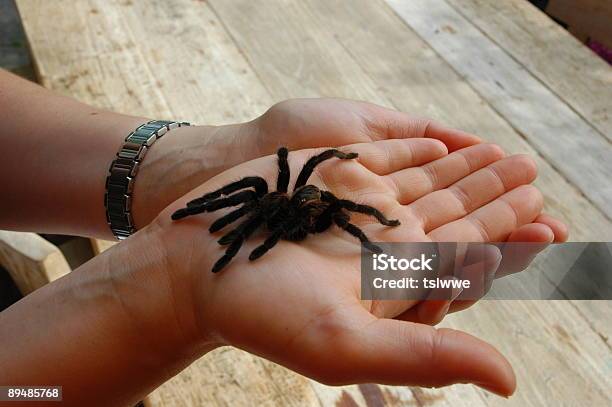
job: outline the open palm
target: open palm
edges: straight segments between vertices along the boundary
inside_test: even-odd
[[[167,242],[179,242],[177,247],[169,251],[172,263],[193,294],[195,307],[204,335],[219,344],[229,344],[265,357],[322,382],[336,384],[374,381],[379,383],[439,386],[461,382],[471,382],[501,394],[510,394],[516,385],[511,366],[493,347],[466,333],[410,322],[409,303],[374,303],[360,301],[360,251],[357,239],[336,227],[298,243],[283,241],[258,260],[249,263],[247,254],[263,241],[265,233],[252,236],[231,263],[219,274],[210,273],[211,267],[225,250],[215,240],[235,224],[212,236],[206,231],[211,223],[222,215],[221,211],[187,218],[172,223],[169,214],[190,200],[248,175],[262,176],[273,189],[278,171],[276,156],[267,156],[240,165],[222,173],[175,203],[160,215],[157,224],[166,229]],[[525,156],[503,157],[502,151],[492,144],[479,144],[458,150],[448,155],[444,143],[431,139],[393,139],[341,147],[343,151],[360,153],[357,160],[330,160],[317,167],[309,182],[340,197],[377,207],[389,218],[401,220],[399,227],[386,227],[363,215],[354,215],[350,221],[360,226],[373,241],[505,241],[539,216],[543,200],[538,190],[528,184],[536,177],[534,161]],[[311,149],[289,153],[289,161],[293,180],[308,158],[323,150]]]

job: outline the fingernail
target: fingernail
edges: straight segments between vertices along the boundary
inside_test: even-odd
[[[453,301],[460,295],[463,290],[463,287],[456,287],[452,288],[450,301],[452,302]]]
[[[555,235],[551,228],[550,231],[548,239],[549,244],[550,243],[554,242],[555,238]]]

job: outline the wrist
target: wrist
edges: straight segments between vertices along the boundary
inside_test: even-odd
[[[157,239],[164,248],[166,265],[171,274],[171,278],[176,284],[175,292],[180,292],[183,300],[181,307],[185,315],[189,315],[199,340],[211,349],[228,344],[220,331],[218,318],[220,314],[218,304],[228,293],[218,291],[219,276],[210,272],[219,254],[219,246],[216,239],[207,232],[210,226],[211,219],[207,216],[189,218],[181,222],[176,222],[171,219],[171,214],[181,207],[184,199],[188,200],[201,195],[206,188],[205,183],[189,193],[178,201],[166,207],[147,228],[156,229]]]
[[[96,150],[97,154],[91,154],[85,168],[92,168],[91,175],[97,174],[91,178],[95,181],[87,188],[81,188],[89,193],[83,194],[89,202],[81,205],[88,213],[81,211],[72,211],[75,215],[78,214],[78,223],[82,223],[83,218],[95,220],[95,231],[87,233],[79,232],[72,233],[84,235],[97,236],[108,238],[114,237],[108,225],[104,198],[106,191],[106,181],[109,170],[109,166],[119,150],[126,136],[137,127],[148,121],[145,117],[130,116],[104,111],[96,111],[83,120],[83,127],[87,125],[87,132],[83,132],[89,136],[92,151]],[[87,170],[85,174],[90,174]],[[73,197],[70,193],[68,196]]]
[[[182,273],[181,265],[173,261],[174,257],[168,254],[168,239],[159,223],[154,223],[137,233],[125,242],[104,253],[107,257],[108,274],[114,296],[120,304],[124,319],[142,340],[142,347],[138,350],[146,362],[178,372],[188,364],[217,346],[203,334],[200,323],[196,318],[194,293],[192,284]]]
[[[132,199],[132,215],[137,230],[148,224],[166,207],[180,197],[226,169],[253,158],[253,147],[244,145],[246,140],[250,140],[245,133],[251,131],[249,123],[219,126],[192,126],[175,129],[153,145],[140,165],[137,177],[135,181]]]

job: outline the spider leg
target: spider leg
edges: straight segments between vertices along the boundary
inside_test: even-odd
[[[354,159],[359,155],[356,153],[344,153],[336,149],[330,149],[310,158],[306,163],[299,174],[295,185],[294,190],[306,184],[314,169],[318,165],[322,162],[331,158],[336,157],[342,159]]]
[[[172,214],[172,219],[177,220],[188,216],[206,212],[212,212],[224,208],[238,205],[242,203],[251,201],[257,199],[257,193],[251,190],[246,190],[237,193],[226,198],[221,198],[196,205],[187,206],[187,207],[179,209]]]
[[[341,228],[350,234],[358,238],[364,247],[374,253],[382,253],[382,249],[378,246],[372,243],[361,229],[355,225],[349,222],[349,217],[347,214],[340,212],[333,217],[334,222]]]
[[[215,191],[206,194],[187,203],[187,206],[197,206],[215,199],[223,195],[228,195],[241,189],[253,187],[258,196],[264,196],[268,191],[268,186],[266,181],[262,177],[254,176],[250,176],[229,184]]]
[[[380,223],[386,226],[396,226],[400,225],[400,220],[390,220],[385,217],[379,210],[373,207],[368,205],[358,204],[352,201],[342,199],[338,202],[341,207],[353,212],[361,213],[375,217]]]
[[[239,225],[238,227],[228,232],[220,238],[217,242],[221,245],[227,245],[232,243],[236,238],[240,236],[241,232],[240,227]]]
[[[264,217],[255,217],[245,221],[233,231],[229,233],[236,231],[240,231],[238,233],[226,250],[225,254],[217,260],[212,269],[212,273],[217,273],[231,261],[233,257],[237,254],[245,240],[259,227],[264,220]]]
[[[220,230],[226,226],[232,223],[246,214],[252,209],[252,205],[247,202],[246,204],[239,208],[225,215],[213,222],[209,228],[209,232],[213,233]]]
[[[277,186],[276,190],[283,193],[287,192],[289,182],[290,178],[290,171],[287,159],[288,157],[288,152],[287,148],[283,147],[277,151],[278,160],[279,172],[277,180]]]
[[[332,203],[331,204],[326,211],[337,211],[339,207],[354,212],[361,213],[375,217],[380,223],[386,226],[396,226],[400,225],[399,220],[389,220],[377,209],[368,205],[358,204],[352,201],[344,199],[339,199],[329,191],[323,191],[321,199],[324,201]]]
[[[251,261],[259,258],[276,245],[282,236],[284,231],[282,227],[279,227],[260,245],[257,247],[250,253],[249,258]]]
[[[248,238],[254,231],[263,221],[263,216],[257,216],[257,215],[246,220],[240,224],[235,228],[228,232],[220,238],[217,242],[221,245],[226,245],[231,244],[235,240],[246,233]],[[255,219],[260,219],[260,221],[255,224],[255,229],[251,230],[254,225],[250,221]]]

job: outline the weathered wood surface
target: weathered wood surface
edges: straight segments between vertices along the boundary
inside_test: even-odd
[[[547,210],[569,222],[573,240],[610,240],[612,233],[605,190],[588,191],[589,186],[601,184],[606,173],[596,172],[579,179],[567,175],[586,163],[556,152],[563,146],[556,137],[549,145],[561,122],[576,133],[561,132],[564,142],[597,151],[600,156],[610,151],[605,129],[609,126],[606,101],[604,89],[590,100],[586,96],[608,73],[574,89],[575,76],[544,66],[546,57],[525,52],[523,46],[502,42],[492,30],[510,30],[510,24],[485,25],[473,10],[473,26],[462,1],[437,2],[431,10],[449,11],[463,29],[446,47],[459,47],[474,33],[477,43],[486,45],[475,55],[493,63],[482,83],[474,77],[475,68],[457,58],[458,49],[448,48],[450,54],[443,53],[437,35],[451,35],[426,31],[442,21],[439,13],[430,13],[424,8],[409,20],[382,1],[271,1],[225,0],[109,1],[97,0],[67,1],[17,0],[43,85],[96,105],[152,117],[182,118],[200,123],[217,124],[251,119],[275,102],[291,97],[332,96],[363,99],[436,119],[473,132],[502,145],[509,152],[528,152],[537,158],[541,176],[536,183],[546,196]],[[447,319],[442,325],[462,329],[492,342],[512,360],[519,378],[518,393],[504,405],[542,405],[551,400],[566,399],[568,406],[609,404],[611,353],[609,339],[609,302],[487,302]],[[367,385],[332,388],[314,382],[264,360],[233,349],[223,349],[208,355],[155,391],[147,400],[150,406],[247,405],[370,405],[495,405],[503,402],[475,387],[460,386],[437,390]],[[545,44],[547,31],[527,30],[526,21],[547,21],[535,9],[526,8],[519,13],[503,15],[510,21],[515,18],[517,34]],[[510,104],[525,85],[515,82],[525,79],[536,87],[525,91],[539,100],[552,101],[539,122],[536,115],[523,122],[532,107],[527,99]],[[590,66],[598,65],[593,55],[564,47],[559,52],[574,52]],[[566,33],[555,31],[555,41],[580,46]],[[505,89],[490,87],[500,76]],[[393,2],[395,7],[407,7],[404,2]],[[557,123],[548,123],[549,116],[559,119]],[[503,65],[511,54],[512,65]],[[409,1],[415,7],[422,3]]]
[[[91,238],[90,241],[92,249],[94,255],[97,255],[108,249],[113,246],[117,242],[108,241],[99,239]]]
[[[444,0],[415,0],[411,1],[389,0],[389,3],[402,19],[423,38],[439,54],[514,128],[554,167],[609,217],[612,217],[612,184],[609,179],[612,172],[612,148],[609,141],[571,108],[563,99],[555,94],[508,54],[503,48],[494,42]]]
[[[561,26],[534,8],[532,4],[523,0],[490,1],[484,0],[447,0],[455,9],[493,41],[554,93],[562,99],[605,137],[612,142],[612,68],[602,59],[593,57],[593,52],[567,33]],[[587,4],[592,11],[594,3],[599,3],[603,7],[604,2],[594,1],[571,2],[578,8]],[[560,7],[570,1],[549,1],[549,7]],[[609,8],[608,23],[612,20],[612,1],[605,7]]]
[[[61,277],[71,271],[69,266],[64,256],[58,248],[38,235],[33,233],[4,231],[0,229],[0,265],[9,272],[13,280],[24,296],[54,280]]]

